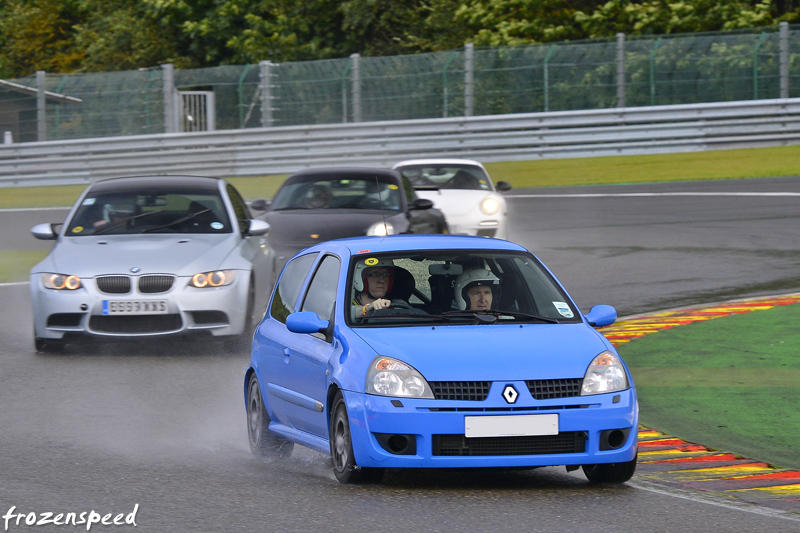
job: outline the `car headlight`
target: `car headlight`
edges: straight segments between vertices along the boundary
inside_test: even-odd
[[[81,287],[81,281],[78,276],[53,273],[44,273],[41,275],[42,283],[46,288],[58,290],[75,290]]]
[[[394,228],[391,223],[382,221],[377,223],[370,226],[366,233],[367,236],[383,236],[390,235],[394,234]]]
[[[483,213],[487,215],[493,215],[497,213],[500,208],[500,203],[496,198],[488,197],[480,203],[480,208]]]
[[[610,351],[604,351],[594,358],[587,370],[584,377],[582,386],[581,395],[588,395],[601,394],[625,390],[629,388],[629,384],[626,372],[619,357]]]
[[[366,393],[384,396],[420,398],[434,398],[431,388],[419,372],[412,367],[396,359],[388,357],[378,357],[373,361],[367,374],[366,385]]]
[[[220,270],[215,271],[196,273],[191,280],[191,285],[197,288],[216,287],[230,285],[236,279],[236,271],[232,270]]]

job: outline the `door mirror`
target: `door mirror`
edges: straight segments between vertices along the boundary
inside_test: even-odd
[[[257,211],[265,211],[269,209],[270,203],[263,199],[257,199],[250,203],[250,208]]]
[[[616,309],[609,305],[599,305],[592,307],[589,313],[584,315],[590,326],[597,327],[603,327],[611,325],[616,321],[617,315]]]
[[[54,226],[57,224],[43,223],[35,226],[30,230],[36,239],[45,240],[55,240],[57,237],[57,233]]]
[[[246,234],[253,236],[259,236],[264,235],[269,232],[270,226],[268,222],[258,219],[250,219]]]
[[[296,333],[302,333],[307,334],[316,333],[325,330],[329,327],[329,321],[320,319],[318,315],[311,311],[303,311],[290,314],[287,318],[286,324],[289,331]]]
[[[418,198],[411,205],[411,209],[422,210],[431,209],[434,205],[433,201],[428,199]]]
[[[500,192],[505,192],[512,189],[512,185],[505,181],[498,181],[495,185],[496,190]]]

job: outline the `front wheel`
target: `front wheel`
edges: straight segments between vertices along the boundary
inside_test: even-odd
[[[588,465],[583,465],[582,468],[588,480],[593,483],[602,483],[617,484],[624,483],[631,479],[634,474],[636,468],[638,453],[636,458],[628,462]]]
[[[250,377],[248,384],[247,403],[247,425],[250,448],[252,453],[259,458],[285,458],[291,455],[293,448],[293,443],[282,438],[269,431],[270,419],[263,402],[257,377],[254,371]]]
[[[357,466],[354,456],[348,417],[345,403],[341,392],[337,392],[332,403],[329,437],[334,474],[339,482],[344,484],[367,483],[378,483],[382,477],[384,470],[380,468],[364,468]]]

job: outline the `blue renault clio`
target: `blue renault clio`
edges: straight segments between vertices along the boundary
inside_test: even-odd
[[[330,454],[336,478],[343,483],[378,482],[386,468],[450,468],[566,466],[568,471],[581,468],[590,482],[623,484],[634,475],[637,456],[638,403],[631,373],[610,342],[597,330],[616,321],[614,307],[598,304],[584,316],[552,273],[528,249],[508,241],[455,235],[364,237],[325,242],[299,252],[286,265],[274,289],[268,308],[254,335],[251,358],[243,383],[250,448],[257,457],[286,457],[296,443]]]

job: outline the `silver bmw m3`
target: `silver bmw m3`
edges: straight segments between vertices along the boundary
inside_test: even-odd
[[[249,342],[253,327],[265,308],[273,279],[274,255],[265,238],[270,226],[265,221],[253,219],[244,200],[231,184],[222,179],[181,176],[113,178],[91,184],[81,195],[62,224],[39,224],[31,230],[36,238],[56,240],[53,248],[45,259],[31,269],[31,287],[36,351],[55,350],[73,339],[90,336],[111,337],[157,336],[194,332]]]

